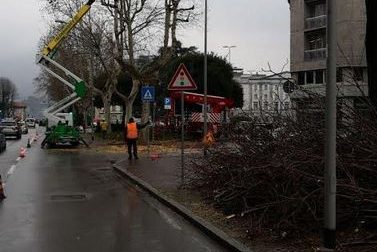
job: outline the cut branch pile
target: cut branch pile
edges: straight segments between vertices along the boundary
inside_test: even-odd
[[[228,215],[236,215],[240,217],[247,217],[251,220],[250,227],[271,228],[277,231],[292,231],[298,233],[303,231],[318,230],[323,225],[324,153],[323,111],[313,118],[313,112],[309,118],[302,115],[297,120],[292,117],[284,116],[271,117],[268,123],[263,124],[251,118],[246,122],[239,122],[234,124],[229,143],[220,144],[209,151],[209,155],[201,159],[190,160],[191,178],[189,185],[201,191]],[[355,227],[360,225],[373,226],[377,223],[377,121],[375,112],[369,112],[369,116],[363,116],[356,110],[343,106],[339,119],[337,141],[337,219],[338,227]]]

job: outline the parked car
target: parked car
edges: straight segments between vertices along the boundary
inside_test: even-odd
[[[36,125],[36,119],[34,118],[26,118],[25,120],[27,127],[34,128]]]
[[[18,124],[21,129],[22,134],[27,134],[28,132],[28,128],[25,122],[26,121],[19,121]]]
[[[3,119],[0,124],[0,132],[6,136],[14,136],[18,139],[21,139],[21,135],[22,135],[21,129],[18,124],[15,120],[11,118],[6,118],[8,119]]]
[[[6,139],[4,134],[0,133],[0,152],[3,152],[6,148]]]

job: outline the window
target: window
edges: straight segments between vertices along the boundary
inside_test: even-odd
[[[258,85],[254,85],[254,90],[257,91],[258,87]]]
[[[355,68],[353,70],[353,79],[356,81],[363,81],[363,69],[359,67]]]
[[[279,102],[275,102],[274,105],[275,110],[278,111],[279,109]]]
[[[326,30],[324,29],[320,29],[322,30],[318,30],[310,32],[305,33],[305,50],[314,50],[326,48]]]
[[[267,110],[268,108],[268,102],[265,101],[264,104],[264,109]]]
[[[299,72],[298,75],[298,84],[300,85],[304,85],[305,83],[305,72]]]
[[[290,105],[289,102],[284,102],[284,109],[289,109]]]
[[[315,73],[315,83],[318,84],[322,84],[324,83],[323,72],[325,71],[321,70],[316,70]]]
[[[314,76],[313,71],[307,71],[306,74],[306,84],[313,84],[314,82]]]
[[[264,94],[264,100],[267,101],[268,99],[268,95],[266,94]]]
[[[265,84],[264,86],[264,90],[267,90],[268,89],[268,85]]]
[[[253,102],[253,109],[258,109],[259,105],[258,107],[258,102]]]
[[[254,99],[258,100],[256,99],[258,99],[258,95],[256,94],[254,94]]]
[[[308,3],[307,6],[307,17],[309,18],[316,17],[324,15],[326,15],[326,6],[325,1],[319,1],[312,3]]]
[[[341,68],[337,68],[336,73],[336,82],[343,82],[343,72]]]

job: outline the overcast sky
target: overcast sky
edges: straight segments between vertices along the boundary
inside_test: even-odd
[[[208,16],[208,51],[212,51],[222,56],[228,55],[228,50],[222,46],[237,46],[231,50],[231,63],[236,67],[240,67],[246,70],[259,70],[267,67],[267,61],[278,71],[289,57],[289,7],[286,0],[208,0],[209,9]],[[40,11],[41,5],[41,0],[0,0],[0,76],[9,78],[17,85],[19,95],[23,98],[33,94],[33,80],[37,75],[39,69],[35,64],[35,57],[39,39],[44,32],[44,26]],[[184,46],[197,46],[202,52],[204,47],[203,25],[198,27],[180,32],[180,38]]]

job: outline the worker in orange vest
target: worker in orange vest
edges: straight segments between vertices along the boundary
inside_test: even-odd
[[[133,155],[135,159],[138,159],[137,150],[137,144],[138,134],[138,130],[143,128],[147,126],[147,125],[151,123],[149,121],[146,123],[141,125],[136,123],[134,120],[135,119],[131,117],[126,125],[125,130],[126,141],[128,149],[128,155],[129,155],[128,159],[131,160]]]

